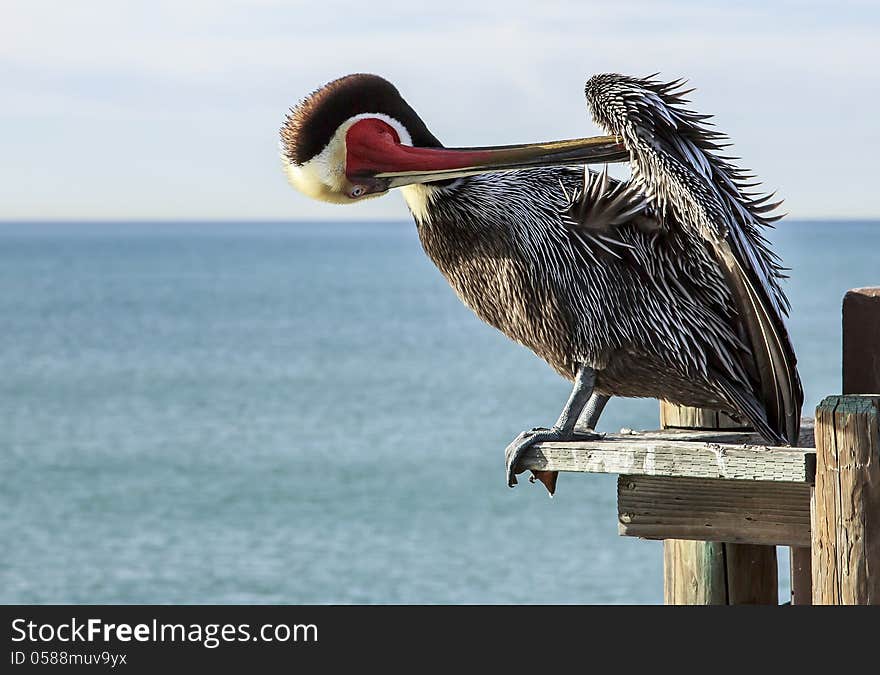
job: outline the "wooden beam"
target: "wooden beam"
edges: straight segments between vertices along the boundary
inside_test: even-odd
[[[697,478],[719,478],[748,481],[812,483],[815,471],[815,451],[810,447],[768,447],[753,433],[665,430],[661,431],[608,434],[600,440],[540,443],[527,450],[518,465],[523,469]],[[812,446],[813,438],[812,422],[807,420],[802,431],[803,442]]]
[[[627,475],[618,478],[618,528],[621,535],[655,539],[679,539],[752,544],[810,546],[810,485],[805,483],[734,481],[696,478],[674,478]]]
[[[813,506],[813,604],[880,604],[880,395],[829,396],[817,407],[816,428],[817,450],[817,470]]]

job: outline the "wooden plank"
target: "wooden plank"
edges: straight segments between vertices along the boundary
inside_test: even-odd
[[[610,437],[621,437],[625,436],[656,440],[708,442],[724,444],[775,447],[766,445],[761,436],[753,431],[739,429],[735,430],[719,429],[715,430],[701,429],[689,429],[665,428],[658,430],[643,430],[621,429],[618,434],[609,434]],[[814,420],[810,418],[803,418],[798,446],[802,448],[815,448],[814,437]]]
[[[843,301],[843,394],[880,393],[880,328],[880,288],[861,288],[848,291]]]
[[[817,471],[814,502],[813,575],[813,604],[880,604],[880,395],[828,396],[817,409]]]
[[[535,470],[603,473],[678,477],[721,478],[735,480],[809,483],[813,481],[815,469],[815,451],[808,447],[792,448],[761,445],[757,435],[732,432],[689,432],[666,430],[652,432],[609,434],[600,440],[540,443],[527,450],[519,463],[521,468]],[[804,438],[812,442],[812,426],[804,428]],[[733,445],[723,441],[732,441],[739,444]]]
[[[723,544],[680,540],[664,541],[664,603],[668,605],[727,605],[727,594]]]
[[[732,481],[696,478],[671,478],[660,476],[621,475],[618,480],[618,527],[620,535],[656,539],[677,539],[773,545],[810,546],[810,485],[803,483]]]

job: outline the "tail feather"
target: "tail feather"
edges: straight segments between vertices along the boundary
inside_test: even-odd
[[[725,396],[747,420],[751,426],[769,442],[779,445],[795,445],[786,437],[781,435],[770,423],[767,417],[767,411],[760,401],[758,401],[752,393],[745,390],[725,376],[716,373],[716,381]]]
[[[725,242],[718,246],[720,258],[724,265],[726,274],[737,300],[755,360],[756,370],[762,401],[766,409],[766,419],[775,432],[789,444],[797,445],[800,430],[800,412],[803,396],[800,380],[797,373],[795,355],[787,334],[774,313],[768,310],[766,294],[759,291],[732,252],[729,245]]]

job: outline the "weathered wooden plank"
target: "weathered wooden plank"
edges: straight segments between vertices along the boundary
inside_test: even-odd
[[[812,448],[769,447],[761,444],[758,435],[732,432],[687,432],[675,430],[661,431],[608,434],[602,439],[591,441],[552,442],[536,444],[526,452],[520,462],[522,469],[678,477],[719,478],[735,480],[812,483],[815,470],[815,452]],[[804,427],[804,439],[812,442],[812,427]]]
[[[618,480],[618,511],[619,531],[621,535],[657,539],[679,539],[773,545],[809,546],[810,542],[810,486],[805,483],[730,481],[696,478],[672,478],[660,476],[621,475]]]
[[[715,430],[703,429],[689,429],[666,428],[658,430],[641,430],[623,429],[617,434],[609,434],[610,437],[621,437],[625,436],[668,441],[690,441],[736,445],[767,446],[760,435],[752,431],[739,429],[735,430],[719,429]],[[806,449],[814,449],[814,420],[810,418],[802,419],[801,433],[799,438],[798,447]]]
[[[843,394],[880,393],[880,328],[880,288],[861,288],[848,291],[843,301]]]
[[[880,604],[880,395],[847,395],[827,397],[817,409],[817,448],[818,462],[814,502],[813,575],[813,604]]]

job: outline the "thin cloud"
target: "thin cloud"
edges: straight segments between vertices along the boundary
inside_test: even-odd
[[[526,2],[442,3],[383,2],[381,12],[364,3],[225,2],[28,2],[5,3],[0,33],[0,84],[5,92],[0,124],[15,137],[4,145],[6,160],[0,170],[0,217],[160,217],[405,218],[401,200],[385,199],[342,210],[308,201],[286,187],[277,165],[277,127],[286,108],[314,87],[345,72],[369,70],[392,78],[441,139],[453,144],[512,142],[585,134],[595,130],[585,112],[581,88],[589,74],[609,70],[642,74],[659,70],[668,77],[688,76],[697,88],[694,105],[716,116],[750,166],[783,194],[792,216],[878,216],[871,191],[877,177],[873,159],[880,147],[874,119],[880,93],[874,69],[880,55],[876,40],[877,12],[869,3],[786,3],[648,2],[532,3]],[[847,176],[839,192],[829,196],[825,172],[833,170]],[[858,143],[822,143],[819,154],[814,141],[843,134]]]

